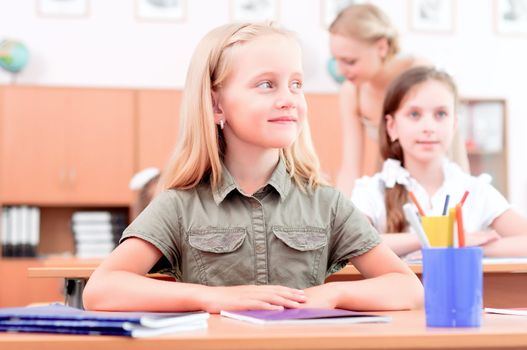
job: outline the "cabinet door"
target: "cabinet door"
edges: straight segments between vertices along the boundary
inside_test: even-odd
[[[151,166],[163,168],[170,157],[177,140],[179,125],[179,111],[181,95],[180,91],[160,90],[143,90],[138,92],[138,167],[137,171]]]
[[[340,124],[337,95],[311,94],[306,94],[306,98],[309,110],[309,123],[313,141],[316,151],[321,163],[322,171],[334,180],[340,167],[341,155],[341,131],[339,130]]]
[[[67,187],[65,155],[65,131],[64,127],[67,105],[63,89],[28,87],[5,87],[3,91],[2,102],[0,106],[1,115],[0,122],[0,191],[2,203],[53,204],[62,201],[65,197],[65,188]]]
[[[68,150],[67,155],[69,168],[67,177],[71,184],[71,189],[68,193],[68,200],[69,204],[94,205],[128,205],[131,201],[132,194],[128,186],[129,181],[133,174],[134,134],[134,92],[130,90],[88,89],[71,89],[69,93],[71,109],[67,125],[67,140]]]

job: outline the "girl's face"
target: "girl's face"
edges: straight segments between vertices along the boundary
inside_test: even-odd
[[[369,81],[374,78],[381,68],[387,53],[387,44],[385,39],[381,39],[373,44],[341,35],[335,34],[330,34],[330,49],[333,56],[335,57],[339,71],[347,80],[357,85]]]
[[[303,91],[303,73],[301,61],[301,50],[299,46],[294,40],[281,35],[275,34],[256,38],[237,47],[233,48],[231,66],[233,67],[226,81],[217,93],[214,93],[216,123],[221,119],[225,119],[224,134],[227,145],[246,146],[255,146],[266,149],[273,148],[283,148],[291,145],[299,135],[306,118],[307,107]]]
[[[413,87],[407,94],[394,116],[387,115],[387,131],[391,140],[399,140],[406,161],[411,160],[423,163],[438,160],[444,156],[451,143],[456,124],[455,107],[455,97],[447,85],[439,81],[430,80]]]

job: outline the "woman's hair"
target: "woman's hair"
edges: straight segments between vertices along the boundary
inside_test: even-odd
[[[379,8],[371,4],[357,4],[348,6],[340,12],[329,28],[330,33],[349,37],[370,43],[373,43],[380,39],[384,38],[387,40],[389,49],[386,58],[390,58],[396,55],[400,51],[398,33],[386,14]]]
[[[405,72],[393,81],[388,88],[384,99],[382,116],[379,128],[379,144],[382,158],[399,160],[404,167],[404,156],[402,148],[398,140],[391,141],[387,131],[387,115],[394,117],[403,102],[409,95],[415,87],[428,81],[432,80],[440,82],[444,84],[450,89],[454,97],[456,106],[458,97],[456,86],[451,76],[444,72],[432,67],[416,67]],[[387,216],[387,223],[386,232],[403,232],[406,227],[406,221],[404,217],[402,207],[408,200],[408,194],[404,186],[397,184],[392,188],[386,188],[385,193],[385,204]]]
[[[187,74],[180,112],[180,134],[173,154],[163,175],[162,188],[190,189],[196,186],[205,179],[209,179],[214,189],[219,186],[222,176],[221,161],[227,149],[222,130],[214,122],[212,93],[221,89],[236,63],[233,59],[233,49],[263,35],[281,35],[294,40],[295,36],[290,32],[277,27],[272,23],[253,24],[241,23],[221,26],[209,32],[200,42],[194,52]],[[293,144],[280,150],[280,157],[284,160],[289,173],[302,190],[325,183],[320,174],[320,165],[312,143],[307,117],[298,137]]]

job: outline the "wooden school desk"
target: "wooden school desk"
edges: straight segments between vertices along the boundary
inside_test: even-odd
[[[484,271],[483,286],[483,301],[485,307],[507,308],[508,307],[527,307],[527,259],[523,258],[499,258],[495,259],[491,258],[484,258],[483,273]],[[330,276],[326,281],[346,281],[363,279],[353,265],[349,265],[340,271]],[[421,279],[422,275],[422,264],[409,264],[409,266]]]
[[[527,307],[527,259],[521,258],[517,259],[485,259],[484,264],[484,306],[500,308],[505,307]],[[92,265],[74,266],[63,266],[54,266],[34,268],[29,268],[28,273],[29,277],[41,278],[59,278],[64,279],[64,287],[65,303],[71,306],[78,307],[82,306],[81,298],[83,289],[86,282],[96,267]],[[348,265],[342,270],[329,277],[326,281],[349,281],[362,279],[361,275],[352,265]],[[422,272],[422,265],[418,264],[409,264],[410,268],[420,277]],[[151,276],[155,278],[170,279],[170,277],[157,274]]]
[[[171,350],[175,349],[196,350],[208,350],[247,349],[251,350],[282,349],[308,350],[315,349],[448,349],[527,349],[527,317],[484,314],[481,328],[426,328],[423,310],[380,313],[392,316],[392,322],[383,324],[317,325],[297,325],[267,326],[255,325],[214,315],[209,319],[209,329],[142,339],[132,339],[121,337],[38,334],[28,334],[0,333],[0,349],[35,350],[95,350],[102,349],[135,350]]]

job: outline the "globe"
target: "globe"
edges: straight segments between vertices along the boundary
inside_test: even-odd
[[[29,52],[25,45],[20,42],[11,40],[0,40],[0,67],[12,73],[17,73],[21,71],[26,65],[28,61],[29,57]]]

